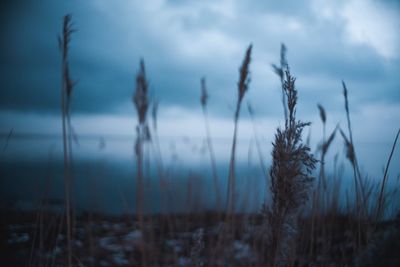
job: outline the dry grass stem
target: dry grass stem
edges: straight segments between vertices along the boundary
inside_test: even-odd
[[[72,160],[72,147],[71,143],[72,133],[72,128],[70,120],[70,111],[72,91],[75,84],[72,80],[70,76],[68,56],[70,42],[72,33],[76,31],[72,28],[71,15],[65,15],[63,21],[62,35],[57,39],[62,56],[62,74],[61,97],[62,127],[63,139],[64,171],[65,193],[65,204],[67,235],[67,244],[68,266],[72,266],[72,255],[73,255],[71,242],[72,236],[72,211],[71,207],[72,195],[72,172],[71,168]]]
[[[216,206],[217,210],[219,210],[221,206],[221,195],[219,185],[216,159],[215,158],[215,154],[212,142],[209,123],[208,116],[207,104],[208,98],[209,97],[207,91],[206,82],[205,78],[201,78],[201,91],[200,102],[202,107],[204,118],[206,134],[207,146],[209,151],[212,170],[212,173],[214,186],[216,197]]]
[[[250,44],[246,51],[246,53],[242,64],[239,70],[239,74],[240,76],[238,84],[238,95],[235,112],[234,119],[234,130],[229,169],[228,181],[227,200],[227,212],[229,213],[234,212],[235,208],[234,206],[235,198],[235,165],[236,147],[238,127],[238,123],[241,105],[244,96],[248,89],[250,81],[250,75],[249,70],[251,58],[252,45]]]
[[[382,180],[381,187],[379,194],[377,207],[376,214],[376,219],[374,220],[378,221],[383,218],[384,196],[385,187],[387,180],[388,175],[388,171],[391,161],[397,142],[400,133],[400,129],[399,129],[394,140],[388,160],[385,168],[384,175]]]
[[[281,82],[282,96],[282,107],[283,105],[285,119],[287,119],[288,113],[287,107],[286,104],[286,98],[284,86],[284,82],[285,70],[289,67],[287,62],[286,55],[286,51],[287,51],[286,47],[282,42],[280,52],[280,65],[279,67],[274,64],[272,64],[274,71],[279,77]]]
[[[135,146],[135,151],[137,162],[136,199],[136,210],[137,218],[139,222],[140,228],[144,236],[144,202],[144,175],[143,171],[144,167],[144,153],[143,146],[146,141],[150,139],[150,132],[147,123],[147,115],[149,106],[148,91],[148,84],[146,76],[144,60],[141,58],[140,63],[139,70],[136,76],[136,84],[135,91],[133,97],[133,102],[137,112],[138,120],[138,124],[136,128],[137,136]],[[142,239],[141,246],[141,252],[142,266],[146,266],[146,257],[144,249],[144,243]]]

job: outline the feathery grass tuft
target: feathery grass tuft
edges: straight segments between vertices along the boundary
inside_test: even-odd
[[[148,93],[148,83],[146,79],[145,67],[143,58],[140,61],[140,68],[136,78],[136,86],[135,93],[133,97],[133,101],[137,111],[139,123],[139,125],[144,125],[146,121],[146,118],[149,106]]]
[[[270,169],[270,179],[271,177],[270,189],[272,196],[272,202],[271,206],[267,212],[267,221],[269,225],[268,239],[269,243],[269,249],[267,257],[270,266],[287,266],[292,263],[290,259],[293,254],[293,244],[298,231],[297,222],[297,218],[301,208],[309,198],[309,191],[314,180],[311,174],[315,168],[316,160],[310,152],[310,148],[302,142],[302,130],[311,123],[307,122],[296,121],[297,90],[295,88],[295,79],[287,68],[285,72],[285,78],[283,84],[284,93],[287,98],[287,102],[288,116],[285,120],[285,129],[278,128],[273,144],[272,159],[272,165]]]
[[[239,106],[242,101],[244,96],[248,89],[248,86],[250,82],[250,74],[249,70],[251,58],[252,45],[250,44],[246,52],[246,54],[244,60],[240,69],[240,77],[238,85],[238,100]]]
[[[326,114],[325,110],[322,105],[318,104],[317,106],[319,110],[320,114],[321,121],[322,121],[325,126],[326,122]]]

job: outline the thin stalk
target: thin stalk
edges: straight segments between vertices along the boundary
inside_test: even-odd
[[[69,166],[69,181],[70,201],[69,199],[70,204],[70,208],[71,228],[71,236],[74,236],[75,232],[74,230],[75,228],[76,223],[75,210],[74,208],[75,204],[74,196],[72,192],[74,187],[74,174],[73,153],[73,147],[72,149],[74,134],[71,122],[71,111],[70,107],[71,103],[71,98],[67,96],[66,102],[67,100],[66,110],[67,108],[66,117],[67,135],[68,139],[67,144],[68,142],[68,154],[69,160],[68,158]]]
[[[143,132],[142,125],[138,125],[137,130],[136,153],[137,165],[136,196],[136,211],[137,219],[139,223],[139,227],[142,232],[142,235],[144,235],[144,228],[143,205],[143,196],[144,198],[143,189],[143,136]],[[141,260],[142,266],[145,266],[145,261],[146,263],[145,257],[144,244],[143,239],[140,245],[141,255]]]
[[[258,139],[255,121],[254,117],[254,113],[253,109],[250,104],[249,102],[248,105],[248,109],[252,123],[252,124],[254,135],[257,151],[259,158],[259,162],[262,172],[266,179],[268,176],[268,171],[264,164],[263,159],[264,158],[261,151],[261,147],[260,143]]]
[[[284,85],[284,73],[287,68],[288,70],[288,65],[286,57],[286,51],[287,51],[286,47],[282,42],[280,52],[280,65],[279,67],[274,64],[272,64],[272,66],[276,74],[280,77],[281,85],[282,99],[281,97],[282,104],[284,111],[284,115],[286,121],[288,117],[288,110],[286,104],[286,97]]]
[[[3,152],[7,149],[9,142],[10,141],[13,134],[13,132],[14,128],[10,128],[12,129],[10,130],[8,135],[7,135],[5,143],[3,148]]]
[[[68,266],[72,267],[72,253],[71,238],[71,234],[70,201],[70,182],[69,163],[68,142],[66,124],[65,98],[64,81],[63,77],[61,97],[62,115],[62,125],[63,139],[64,173],[64,177],[65,199],[66,215],[67,237],[67,246],[68,262]],[[63,69],[65,68],[65,64],[63,64]]]
[[[210,160],[212,168],[213,179],[216,196],[217,211],[218,210],[220,209],[221,201],[220,190],[218,180],[218,175],[216,163],[215,153],[213,147],[210,130],[208,115],[207,107],[206,106],[202,107],[203,111],[205,125],[207,144],[210,156]]]
[[[68,266],[72,267],[72,246],[71,241],[72,237],[71,212],[71,181],[72,177],[71,170],[71,145],[69,141],[71,137],[69,119],[69,111],[70,97],[74,84],[69,75],[68,57],[69,45],[71,39],[71,35],[74,31],[71,25],[71,15],[65,15],[63,21],[63,26],[62,37],[59,37],[59,45],[62,56],[62,68],[61,99],[62,128],[63,138],[64,173],[65,202],[66,214],[67,238],[67,258]]]
[[[385,169],[381,187],[378,200],[378,207],[376,213],[376,221],[378,221],[381,216],[382,209],[383,205],[383,198],[385,186],[387,181],[387,177],[388,171],[390,164],[396,145],[400,132],[400,128],[397,132],[394,142],[392,146],[391,150]]]
[[[163,175],[163,161],[162,157],[160,144],[158,132],[158,125],[157,121],[158,113],[158,101],[154,100],[153,102],[152,109],[153,132],[154,140],[155,141],[151,143],[155,143],[155,153],[157,157],[157,163],[159,175],[160,178],[160,180]]]
[[[143,154],[142,137],[142,133],[143,131],[141,126],[138,126],[138,134],[136,147],[137,151],[137,158],[136,156],[137,162],[137,175],[136,196],[136,211],[138,216],[138,220],[141,226],[142,225],[143,225],[143,176]]]
[[[343,89],[345,100],[345,106],[347,122],[348,131],[349,135],[349,139],[352,152],[352,156],[353,158],[351,159],[353,168],[353,172],[355,183],[356,190],[357,206],[362,206],[364,213],[365,217],[367,215],[367,211],[365,205],[366,204],[365,199],[365,195],[363,185],[361,179],[361,174],[358,165],[353,139],[351,123],[350,116],[348,98],[347,92],[348,92],[347,88],[344,82],[345,81],[342,81]],[[362,198],[360,201],[360,193]]]
[[[232,145],[231,150],[231,155],[229,168],[228,185],[228,203],[227,201],[228,209],[228,213],[234,212],[235,207],[234,206],[235,183],[236,178],[235,175],[235,162],[236,148],[237,138],[238,124],[240,109],[240,102],[237,102],[237,103],[234,120],[234,132]]]
[[[321,157],[321,162],[320,177],[322,181],[324,188],[325,189],[326,189],[325,172],[325,152],[326,151],[322,150]],[[326,124],[324,121],[323,126],[323,138],[322,142],[324,147],[326,143]]]
[[[216,199],[217,210],[219,211],[220,209],[220,205],[221,201],[220,196],[220,192],[218,180],[218,175],[215,156],[211,136],[209,123],[207,105],[208,95],[207,91],[205,78],[201,78],[201,94],[200,101],[202,108],[204,119],[206,134],[206,139],[209,152],[212,170],[214,186],[215,189]]]

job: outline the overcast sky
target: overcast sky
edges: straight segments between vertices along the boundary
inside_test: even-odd
[[[350,105],[356,136],[360,142],[385,143],[379,155],[386,155],[400,122],[400,0],[272,1],[207,0],[201,1],[166,0],[134,1],[79,0],[61,1],[50,0],[26,1],[2,1],[0,11],[2,41],[0,45],[0,106],[1,132],[7,132],[12,128],[22,131],[58,131],[60,111],[60,56],[57,45],[57,37],[61,29],[63,15],[71,12],[76,31],[72,38],[70,57],[72,75],[78,83],[73,94],[73,111],[78,131],[111,131],[128,133],[134,126],[128,125],[135,113],[131,100],[139,59],[144,58],[152,93],[160,102],[160,116],[169,135],[174,133],[173,123],[179,126],[175,131],[189,136],[193,134],[203,135],[199,100],[201,76],[206,76],[210,99],[209,104],[213,136],[230,136],[232,109],[237,92],[238,70],[247,47],[251,42],[254,47],[250,69],[252,78],[248,95],[245,100],[251,102],[260,121],[259,132],[271,142],[275,126],[282,123],[279,80],[271,69],[271,63],[278,63],[280,44],[285,43],[288,49],[288,59],[293,75],[297,77],[299,96],[298,114],[302,119],[314,121],[313,134],[318,137],[319,126],[317,102],[326,108],[330,127],[345,122],[341,81],[345,81],[349,89]],[[182,127],[182,121],[191,122],[193,127]],[[242,130],[252,135],[251,130],[243,126]],[[246,126],[246,110],[243,108],[244,122]]]

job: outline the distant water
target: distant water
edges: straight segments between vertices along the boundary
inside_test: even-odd
[[[162,174],[160,175],[160,162],[155,160],[154,153],[155,146],[148,146],[147,152],[152,155],[146,164],[145,191],[145,210],[152,213],[165,212],[181,212],[217,209],[216,191],[211,174],[211,167],[204,140],[192,140],[188,138],[178,139],[162,140],[161,152],[163,156]],[[136,172],[135,161],[133,151],[133,140],[127,139],[119,140],[111,138],[88,139],[80,139],[78,144],[74,145],[73,183],[74,205],[78,211],[92,211],[113,214],[135,213]],[[35,210],[42,206],[48,209],[62,210],[64,203],[64,184],[61,143],[58,139],[47,137],[27,140],[23,138],[11,140],[1,154],[0,171],[0,197],[3,208],[12,208],[26,210]],[[236,188],[237,211],[254,212],[260,210],[262,204],[268,200],[268,183],[261,169],[259,155],[253,140],[239,140]],[[221,209],[225,207],[230,146],[230,140],[215,140],[215,147],[218,160],[218,187],[220,191]],[[262,143],[263,151],[260,151],[266,168],[269,166],[271,145]],[[345,179],[342,186],[344,199],[346,188],[351,193],[352,179]],[[332,173],[333,156],[327,159],[327,170]],[[341,174],[342,177],[352,177],[348,165]],[[369,150],[366,145],[359,150]],[[396,177],[392,177],[390,183],[394,182]]]
[[[99,212],[115,214],[131,213],[135,211],[135,203],[136,181],[134,162],[86,161],[75,162],[73,170],[74,174],[73,188],[75,205],[79,211],[89,210]],[[147,212],[178,212],[208,210],[217,208],[215,189],[209,170],[205,170],[208,166],[201,167],[199,166],[188,169],[178,166],[166,168],[164,176],[160,179],[155,168],[151,169],[151,176],[145,177],[145,204]],[[46,208],[58,209],[63,207],[64,194],[63,166],[61,161],[54,162],[2,162],[1,171],[2,178],[0,188],[2,203],[21,209],[35,209],[42,205],[40,200],[45,200]],[[238,210],[255,211],[260,208],[266,187],[265,179],[261,176],[259,170],[249,170],[244,167],[237,167]],[[220,180],[218,185],[221,191],[221,199],[225,201],[227,182],[226,184],[227,168],[220,166],[219,171]],[[225,203],[220,203],[223,208]]]

